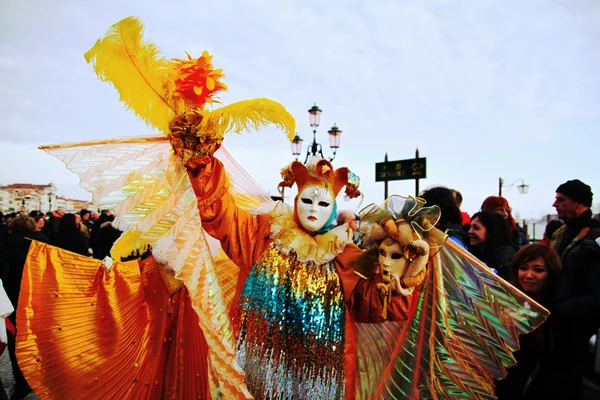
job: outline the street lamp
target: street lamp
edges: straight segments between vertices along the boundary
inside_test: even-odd
[[[293,154],[296,160],[297,160],[302,150],[302,143],[303,141],[300,136],[296,133],[291,145],[292,150],[292,154]]]
[[[520,178],[516,180],[511,184],[509,185],[504,185],[504,181],[500,176],[499,181],[499,196],[502,196],[502,189],[504,186],[507,190],[508,189],[512,188],[516,183],[521,182],[521,184],[517,186],[517,188],[520,194],[527,194],[529,189],[529,185],[525,184],[525,182]]]
[[[306,164],[311,156],[314,157],[318,155],[322,158],[325,158],[323,154],[321,144],[316,141],[316,132],[320,122],[320,116],[322,112],[315,103],[308,111],[309,115],[309,122],[313,132],[313,142],[308,146],[306,156],[304,163]],[[330,146],[333,152],[333,156],[328,161],[333,161],[336,155],[337,150],[340,146],[341,135],[342,131],[334,124],[328,132]],[[297,133],[295,137],[292,141],[292,153],[297,161],[302,151],[302,143],[303,141]]]

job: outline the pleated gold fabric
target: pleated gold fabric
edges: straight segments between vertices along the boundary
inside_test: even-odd
[[[26,262],[17,316],[17,355],[21,369],[35,393],[42,399],[211,399],[208,380],[207,346],[186,288],[182,287],[170,296],[169,291],[176,289],[172,277],[165,280],[166,275],[160,272],[161,267],[152,256],[143,261],[117,262],[108,271],[99,261],[38,242],[33,242]]]

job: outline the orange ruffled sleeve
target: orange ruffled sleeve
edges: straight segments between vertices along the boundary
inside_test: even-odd
[[[151,257],[143,261],[116,262],[108,271],[99,261],[34,241],[31,246],[25,266],[17,315],[17,357],[23,373],[34,392],[42,399],[187,399],[210,398],[207,365],[207,344],[194,311],[186,288],[168,284],[155,260]]]

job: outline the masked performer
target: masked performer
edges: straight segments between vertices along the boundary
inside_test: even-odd
[[[117,260],[140,246],[152,246],[154,255],[149,262],[163,261],[176,271],[175,279],[184,283],[197,318],[177,317],[177,323],[189,323],[200,329],[206,342],[206,367],[186,364],[185,375],[205,381],[212,398],[391,398],[431,397],[486,398],[493,392],[491,381],[503,375],[518,344],[518,334],[528,332],[544,320],[546,311],[492,274],[468,254],[444,242],[444,234],[435,230],[428,211],[416,200],[397,209],[393,201],[365,215],[364,222],[380,242],[378,252],[406,258],[397,271],[386,275],[386,260],[381,260],[380,275],[353,266],[361,251],[352,244],[352,231],[346,226],[332,228],[337,195],[345,185],[348,196],[358,196],[358,179],[346,168],[335,169],[327,160],[314,160],[307,165],[295,162],[283,170],[284,185],[299,187],[293,210],[285,204],[275,205],[220,146],[226,133],[257,129],[271,122],[294,137],[294,119],[281,105],[266,99],[247,100],[211,110],[216,94],[226,88],[206,51],[199,59],[167,60],[159,57],[155,47],[142,41],[140,21],[129,17],[117,23],[86,55],[100,78],[114,84],[127,106],[166,135],[162,137],[131,138],[44,147],[80,176],[82,186],[93,193],[95,205],[116,211],[115,226],[125,231],[111,252]],[[84,262],[42,244],[30,252],[23,292],[29,299],[18,309],[20,365],[32,388],[43,398],[96,398],[151,397],[151,380],[143,379],[154,354],[132,340],[135,351],[114,351],[109,328],[119,327],[119,337],[129,338],[132,332],[160,332],[143,336],[148,341],[159,339],[165,326],[168,281],[146,278],[144,264],[132,281],[123,278],[119,271],[136,271],[119,264],[107,271],[95,264],[81,277],[70,265]],[[72,336],[95,338],[95,344],[73,351]],[[136,300],[133,321],[118,305]],[[83,298],[101,293],[107,307],[93,300],[83,309]],[[161,395],[185,398],[177,383]],[[205,232],[217,239],[216,247],[231,258],[214,257],[213,244]],[[77,306],[81,317],[68,319],[63,310]],[[149,306],[154,301],[156,318],[142,318]],[[183,348],[200,339],[190,335],[181,338]],[[377,225],[398,244],[377,236]],[[178,368],[168,364],[153,364],[157,370]],[[108,387],[103,377],[120,376]],[[162,284],[164,296],[150,298]],[[54,297],[53,308],[43,308]],[[107,289],[120,284],[123,290]]]
[[[354,197],[358,194],[356,177],[346,168],[335,169],[328,161],[314,158],[308,166],[296,161],[281,173],[287,178],[285,185],[297,184],[298,190],[293,211],[287,204],[281,203],[269,214],[255,215],[236,206],[234,197],[228,193],[229,184],[221,162],[202,154],[203,160],[191,156],[187,164],[204,229],[211,235],[219,239],[223,248],[240,269],[236,296],[231,316],[238,328],[238,361],[245,373],[246,383],[255,397],[263,398],[342,398],[354,390],[355,346],[346,310],[355,321],[380,322],[383,305],[376,285],[371,280],[361,280],[348,265],[361,252],[352,242],[352,230],[346,225],[332,228],[335,215],[337,194],[346,185],[346,195]],[[398,291],[386,304],[386,319],[405,320],[409,302],[408,293]],[[185,150],[174,140],[175,152],[185,157]]]

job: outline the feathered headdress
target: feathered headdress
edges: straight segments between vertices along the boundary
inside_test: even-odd
[[[143,26],[139,20],[133,17],[128,17],[114,24],[103,39],[99,39],[85,55],[87,62],[92,63],[96,73],[100,79],[111,83],[119,92],[121,101],[144,121],[169,136],[183,141],[182,137],[203,137],[202,145],[211,146],[220,145],[224,134],[252,129],[258,129],[268,124],[274,124],[279,128],[287,132],[289,140],[293,140],[295,129],[295,120],[281,104],[268,99],[261,98],[243,101],[213,110],[208,110],[205,105],[218,103],[218,93],[227,89],[226,85],[221,81],[224,77],[221,69],[214,69],[211,55],[205,51],[196,59],[187,54],[187,59],[166,59],[159,56],[159,51],[154,44],[144,41],[142,36]]]
[[[361,193],[359,189],[360,179],[346,167],[339,168],[335,170],[330,162],[324,159],[314,158],[306,166],[296,160],[281,170],[281,174],[283,181],[279,183],[278,187],[292,187],[295,182],[299,192],[308,185],[317,185],[325,187],[335,199],[343,187],[346,186],[346,195],[350,198],[357,198]]]

